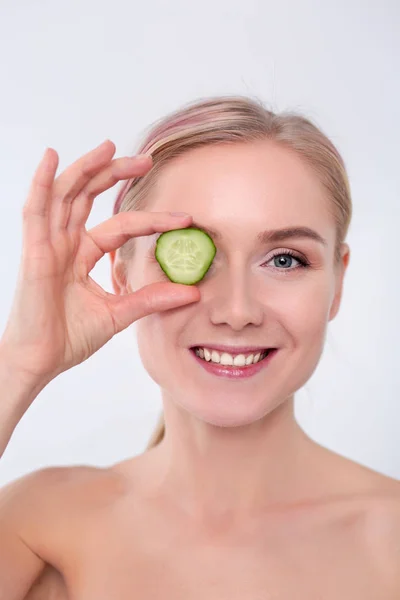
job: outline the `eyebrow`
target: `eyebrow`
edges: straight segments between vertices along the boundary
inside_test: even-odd
[[[310,239],[319,243],[327,247],[328,243],[327,240],[314,230],[308,227],[302,226],[292,226],[292,227],[270,230],[264,230],[257,235],[257,241],[261,244],[266,244],[280,242],[290,239],[296,238],[297,239]],[[222,237],[223,237],[221,233],[198,223],[192,221],[190,227],[201,229],[216,241],[221,241]]]

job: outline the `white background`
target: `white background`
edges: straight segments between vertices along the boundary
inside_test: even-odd
[[[354,215],[348,238],[352,253],[340,313],[329,326],[326,348],[314,376],[296,396],[296,417],[310,436],[329,448],[400,480],[400,371],[398,363],[399,307],[399,231],[400,207],[399,143],[400,135],[400,5],[397,0],[338,0],[332,1],[204,0],[198,5],[185,1],[79,0],[60,2],[40,0],[2,0],[0,7],[0,203],[0,332],[4,329],[14,292],[21,247],[21,211],[33,172],[48,145],[60,154],[60,170],[109,137],[117,146],[116,157],[133,153],[146,128],[155,120],[189,101],[212,95],[238,93],[260,98],[276,110],[296,109],[314,120],[335,142],[347,163],[353,195]],[[162,407],[158,389],[141,366],[133,326],[116,337],[86,362],[49,383],[26,413],[14,433],[0,464],[0,484],[43,466],[67,464],[106,465],[143,451]],[[88,227],[110,218],[116,187],[97,198]],[[93,271],[95,279],[111,292],[109,260],[106,256]]]

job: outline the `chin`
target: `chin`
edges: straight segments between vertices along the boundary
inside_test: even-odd
[[[232,391],[213,389],[209,390],[191,386],[180,387],[175,385],[166,390],[166,396],[165,401],[172,402],[189,414],[209,424],[221,427],[235,427],[248,425],[260,420],[276,409],[283,402],[281,397],[277,397],[265,392],[265,389],[255,390],[251,393],[237,390]],[[182,389],[185,389],[185,394],[182,394]]]

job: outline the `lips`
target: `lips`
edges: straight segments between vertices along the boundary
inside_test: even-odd
[[[279,350],[275,348],[270,350],[264,358],[255,363],[243,366],[227,366],[222,364],[214,363],[211,361],[207,361],[197,356],[194,350],[190,348],[190,353],[199,366],[209,373],[216,376],[233,380],[238,380],[250,378],[266,368],[274,358]]]
[[[199,347],[206,348],[211,350],[215,350],[220,353],[226,352],[233,355],[242,354],[247,354],[251,353],[255,354],[259,352],[260,353],[265,351],[274,349],[273,347],[257,346],[237,346],[221,345],[211,344],[206,342],[204,343],[200,343],[193,346],[189,349],[194,350]]]

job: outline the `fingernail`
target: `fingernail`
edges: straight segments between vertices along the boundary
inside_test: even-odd
[[[171,217],[172,216],[183,217],[191,216],[188,213],[184,212],[170,212]]]

